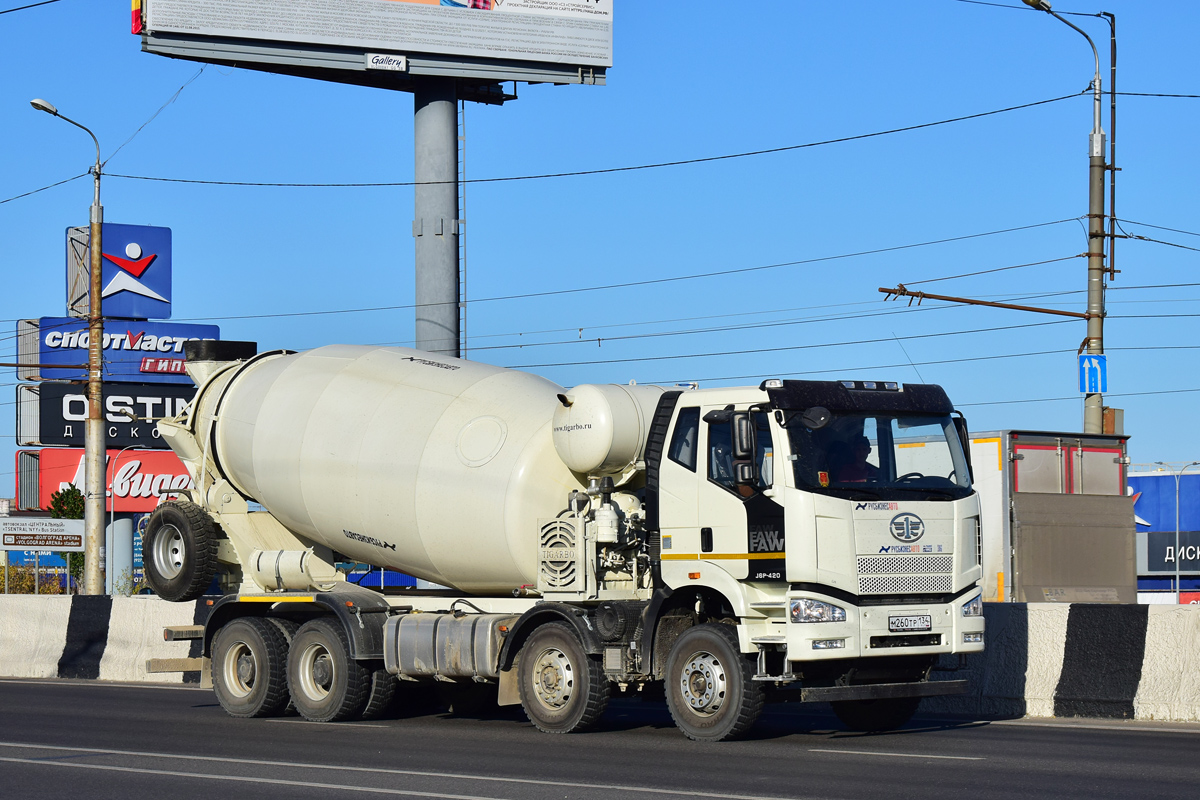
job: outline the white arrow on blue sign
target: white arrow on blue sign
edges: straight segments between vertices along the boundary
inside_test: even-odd
[[[1108,388],[1106,355],[1091,355],[1085,354],[1078,357],[1079,371],[1079,391],[1086,394],[1097,393],[1107,393]]]

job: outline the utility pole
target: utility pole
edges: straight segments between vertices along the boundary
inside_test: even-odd
[[[1105,154],[1105,135],[1101,125],[1102,91],[1099,55],[1094,42],[1084,31],[1052,10],[1048,0],[1022,0],[1031,7],[1046,12],[1084,36],[1092,49],[1095,61],[1095,72],[1092,85],[1094,99],[1092,128],[1089,138],[1089,175],[1087,301],[1087,337],[1084,344],[1087,354],[1103,355],[1103,339],[1105,258],[1105,195],[1104,180],[1106,171]],[[1103,434],[1103,396],[1097,392],[1085,394],[1083,433]]]
[[[101,595],[105,593],[104,570],[100,560],[104,539],[106,441],[103,422],[102,373],[103,320],[102,313],[102,234],[103,208],[100,203],[101,157],[97,138],[88,128],[60,114],[54,106],[42,99],[35,99],[30,102],[34,108],[51,114],[87,132],[96,146],[96,161],[92,171],[94,182],[94,195],[89,217],[90,231],[89,247],[90,261],[90,280],[88,322],[88,377],[87,381],[88,413],[85,430],[85,505],[84,509],[85,531],[84,543],[85,551],[83,595]]]

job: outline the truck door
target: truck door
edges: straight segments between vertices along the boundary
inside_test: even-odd
[[[719,566],[736,579],[755,580],[780,580],[784,578],[785,539],[782,507],[761,493],[773,484],[773,445],[768,417],[765,412],[750,412],[755,433],[754,459],[758,479],[752,486],[736,482],[732,423],[722,416],[702,424],[704,447],[704,474],[699,482],[698,503],[700,533],[698,558]],[[706,413],[722,409],[704,409]]]
[[[661,462],[659,485],[659,525],[662,536],[663,554],[697,553],[699,545],[699,529],[697,521],[697,498],[698,470],[702,464],[700,438],[700,408],[696,406],[684,406],[678,409],[664,458]]]

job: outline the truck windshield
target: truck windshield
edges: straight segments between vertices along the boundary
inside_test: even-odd
[[[797,487],[850,498],[899,499],[959,499],[972,493],[965,455],[951,417],[947,415],[900,415],[866,412],[834,414],[827,423],[816,429],[807,428],[797,412],[785,412],[785,426],[788,432]]]

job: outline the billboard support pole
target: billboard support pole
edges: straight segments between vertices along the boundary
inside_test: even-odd
[[[417,349],[458,357],[460,340],[459,319],[458,178],[458,114],[455,79],[451,77],[418,76],[414,93],[415,191],[413,234],[415,241],[415,343]]]

